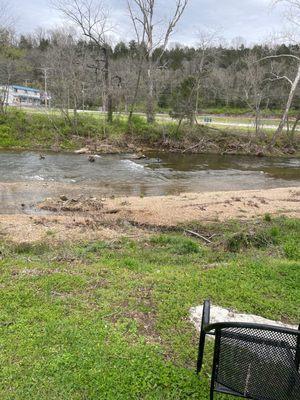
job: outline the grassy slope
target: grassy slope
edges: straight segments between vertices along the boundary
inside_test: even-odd
[[[300,278],[300,224],[299,220],[280,219],[273,221],[252,222],[247,225],[234,222],[223,225],[201,226],[191,224],[192,229],[219,234],[212,248],[178,234],[161,234],[136,242],[129,239],[110,243],[99,242],[52,246],[42,243],[35,245],[15,245],[2,243],[0,267],[0,397],[4,400],[121,399],[208,399],[211,343],[206,353],[204,370],[199,381],[194,373],[198,335],[188,319],[188,310],[208,297],[216,304],[294,323],[299,322]]]
[[[118,147],[121,151],[127,148],[127,144],[131,143],[135,147],[145,146],[149,147],[170,149],[179,151],[190,149],[197,152],[218,153],[226,152],[240,154],[266,153],[272,132],[266,130],[264,139],[255,138],[252,128],[240,128],[234,127],[218,129],[213,129],[207,126],[197,125],[192,128],[188,125],[183,124],[178,132],[176,122],[165,122],[159,121],[151,126],[147,124],[145,118],[135,116],[130,127],[125,117],[117,116],[112,124],[107,124],[103,115],[88,114],[79,116],[77,128],[73,126],[57,112],[48,115],[42,113],[24,112],[12,109],[7,116],[0,116],[0,148],[13,148],[47,150],[73,150],[89,144],[93,145],[96,141],[99,145],[104,142]],[[297,145],[294,150],[285,137],[279,140],[274,151],[277,154],[281,152],[294,153],[297,149]]]

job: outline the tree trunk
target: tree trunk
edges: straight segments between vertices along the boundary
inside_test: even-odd
[[[256,136],[258,137],[261,133],[261,99],[260,99],[255,106],[255,126]]]
[[[257,110],[256,109],[255,120],[255,128],[256,136],[258,136],[259,132],[259,115]]]
[[[298,114],[290,132],[289,137],[290,142],[293,143],[294,141],[294,139],[297,127],[300,120],[300,114]]]
[[[130,110],[128,118],[128,123],[130,123],[132,119],[132,118],[136,103],[139,90],[141,78],[142,70],[142,64],[140,64],[139,71],[138,70],[138,75],[136,83],[134,95],[130,108]]]
[[[294,134],[296,130],[298,124],[300,120],[300,114],[298,114],[294,123],[292,129],[291,133]]]
[[[285,125],[288,118],[289,113],[298,85],[300,81],[300,65],[299,63],[298,70],[298,71],[294,81],[293,82],[288,99],[284,113],[281,121],[276,131],[273,136],[271,144],[274,145],[278,136],[280,136],[283,130]]]
[[[177,135],[181,126],[183,119],[184,118],[180,118],[179,121],[176,131],[176,135]]]
[[[197,81],[196,95],[195,112],[195,117],[197,118],[199,111],[199,105],[200,89],[200,80]]]
[[[104,64],[105,62],[104,69],[104,83],[105,91],[106,105],[105,105],[107,112],[107,122],[111,123],[113,120],[113,102],[111,89],[109,71],[109,59],[108,50],[105,46],[103,49],[104,57]]]
[[[147,108],[147,121],[149,124],[153,124],[155,122],[154,105],[154,87],[152,73],[152,69],[150,65],[149,65],[147,73],[147,85],[148,89]]]

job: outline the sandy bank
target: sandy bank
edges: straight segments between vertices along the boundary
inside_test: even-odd
[[[267,213],[292,217],[300,217],[300,189],[292,187],[264,190],[219,192],[201,193],[187,193],[176,196],[152,197],[130,197],[99,199],[95,198],[91,200],[82,198],[74,201],[75,206],[73,212],[71,207],[62,207],[68,203],[56,198],[46,200],[39,206],[44,209],[52,209],[57,210],[50,215],[28,215],[24,214],[0,215],[0,237],[18,242],[38,241],[43,239],[64,241],[65,240],[86,240],[95,239],[114,240],[121,236],[141,237],[146,233],[149,226],[170,227],[191,221],[223,221],[229,219],[240,219],[244,220],[260,217]]]
[[[118,215],[124,218],[128,218],[142,224],[165,225],[170,226],[189,221],[199,220],[202,221],[214,221],[238,218],[239,219],[246,219],[258,217],[268,213],[300,217],[300,188],[283,188],[263,190],[238,191],[220,192],[192,193],[181,194],[180,196],[171,196],[138,198],[134,197],[124,198],[120,198],[113,200],[107,200],[104,205],[119,210]]]

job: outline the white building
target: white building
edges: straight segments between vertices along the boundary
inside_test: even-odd
[[[18,107],[27,106],[36,107],[41,106],[42,101],[44,101],[46,96],[44,92],[37,89],[21,86],[13,85],[11,86],[0,86],[0,97],[1,101],[7,105],[12,106],[20,106]]]

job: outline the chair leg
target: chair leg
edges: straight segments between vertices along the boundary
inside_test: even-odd
[[[214,390],[210,390],[210,400],[214,400]]]

